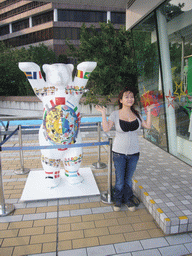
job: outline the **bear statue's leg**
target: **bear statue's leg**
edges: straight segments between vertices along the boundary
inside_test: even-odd
[[[80,167],[82,159],[82,154],[83,152],[82,147],[73,147],[75,148],[70,148],[66,151],[64,156],[63,161],[65,172],[65,177],[67,181],[71,184],[77,184],[82,182],[83,181],[83,177],[80,175],[78,171]],[[75,144],[76,143],[81,143],[81,136],[79,131],[78,134]]]
[[[42,149],[41,152],[42,154],[41,159],[43,168],[45,172],[45,182],[47,186],[48,187],[52,188],[58,186],[58,183],[59,185],[61,179],[60,176],[60,165],[61,159],[63,152],[60,152],[56,149]],[[41,146],[54,145],[47,140],[46,140],[44,135],[42,125],[39,131],[39,142]]]

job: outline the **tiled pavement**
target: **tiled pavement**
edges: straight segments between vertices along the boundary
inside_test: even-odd
[[[142,140],[142,153],[134,179],[135,191],[139,196],[146,207],[164,232],[166,234],[184,233],[182,232],[192,231],[192,167],[188,165],[155,146],[146,140]]]
[[[190,227],[191,195],[190,183],[191,167],[186,165],[150,143],[141,137],[140,140],[141,150],[141,154],[134,180],[135,189],[143,201],[136,212],[130,212],[123,208],[121,212],[114,212],[111,205],[103,204],[98,196],[86,197],[71,199],[62,199],[23,203],[19,202],[28,175],[15,175],[14,170],[20,168],[19,156],[18,152],[2,152],[2,162],[4,189],[6,203],[14,204],[16,209],[13,214],[5,217],[0,217],[0,256],[40,255],[53,256],[76,256],[94,256],[118,255],[125,256],[186,255],[192,254],[192,232],[187,232],[186,225]],[[25,167],[34,170],[41,170],[40,155],[40,151],[25,151],[24,158]],[[100,191],[102,192],[107,190],[107,169],[96,170],[92,169]],[[97,148],[92,147],[90,148],[84,148],[84,154],[82,166],[90,166],[97,161]],[[162,232],[166,222],[174,224],[175,228],[171,231],[182,231],[185,233],[166,235]],[[24,137],[23,145],[38,145],[37,136],[33,135]],[[96,133],[83,133],[84,142],[97,140]],[[107,163],[107,145],[100,150],[102,151],[101,161]],[[6,146],[17,145],[17,136],[14,140],[6,143]],[[157,222],[153,219],[152,214],[157,220]],[[176,196],[178,200],[172,201]],[[107,140],[104,135],[102,140]],[[158,226],[158,220],[158,216],[160,221]],[[186,217],[180,219],[177,217]],[[174,216],[168,215],[170,213]]]

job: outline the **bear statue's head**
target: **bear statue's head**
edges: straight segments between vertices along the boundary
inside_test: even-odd
[[[62,64],[59,63],[55,64],[44,64],[43,67],[42,67],[46,75],[46,82],[54,86],[58,86],[66,87],[66,86],[71,84],[72,80],[72,74],[74,67],[72,64]]]

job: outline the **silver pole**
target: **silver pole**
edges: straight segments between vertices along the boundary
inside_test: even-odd
[[[169,40],[167,32],[167,23],[164,11],[163,9],[158,9],[157,12],[157,22],[159,38],[160,53],[162,65],[162,71],[164,90],[165,95],[168,96],[169,92],[173,93],[172,78],[171,65],[169,47]],[[177,156],[177,142],[176,123],[175,110],[171,105],[165,104],[166,117],[167,125],[168,137],[168,141],[169,153],[173,154],[173,155]]]
[[[109,138],[109,149],[108,156],[109,154],[108,159],[108,189],[107,193],[105,193],[101,194],[101,201],[104,203],[110,204],[114,203],[112,201],[112,194],[111,196],[112,190],[112,138]]]
[[[107,166],[106,164],[101,162],[100,159],[101,151],[101,147],[99,144],[98,149],[98,162],[96,162],[92,164],[95,169],[103,169],[107,167]],[[98,122],[98,128],[97,126],[98,136],[98,142],[102,141],[101,140],[101,124],[102,123]]]
[[[6,204],[5,203],[3,188],[3,184],[2,173],[1,156],[1,152],[2,150],[0,145],[0,217],[3,216],[9,215],[10,213],[14,211],[14,209],[15,209],[13,205],[9,204],[10,205]],[[1,127],[0,129],[0,143],[1,141]]]
[[[20,159],[20,164],[21,168],[14,171],[15,174],[19,175],[23,175],[29,173],[30,169],[26,168],[24,168],[24,163],[23,150],[21,150],[19,151]],[[19,125],[18,135],[19,139],[19,146],[22,147],[22,132],[21,125]]]
[[[182,36],[181,38],[182,40],[182,47],[181,62],[181,80],[183,83],[184,77],[184,63],[185,49],[185,37]]]

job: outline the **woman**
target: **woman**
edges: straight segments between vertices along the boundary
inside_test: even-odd
[[[115,125],[116,133],[112,148],[113,152],[113,159],[115,168],[116,180],[115,184],[114,203],[114,211],[119,211],[123,202],[130,211],[135,211],[135,206],[133,198],[132,183],[132,177],[136,168],[137,163],[139,159],[139,149],[138,132],[141,127],[148,129],[152,128],[151,127],[151,110],[153,107],[153,105],[147,107],[147,117],[146,121],[142,119],[138,112],[134,107],[136,93],[135,89],[129,88],[127,87],[121,91],[118,98],[119,110],[112,112],[107,122],[106,115],[106,111],[105,107],[97,105],[95,109],[102,113],[102,122],[103,130],[106,132],[110,131],[114,124]]]

